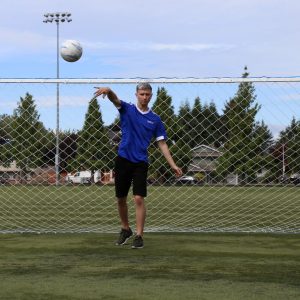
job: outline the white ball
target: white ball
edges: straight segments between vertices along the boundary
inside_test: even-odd
[[[61,47],[60,52],[61,55],[64,60],[70,62],[74,62],[80,59],[82,55],[82,47],[78,41],[74,40],[67,40],[65,41],[64,41]]]

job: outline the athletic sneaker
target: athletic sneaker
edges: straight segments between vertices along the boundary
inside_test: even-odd
[[[130,228],[127,230],[122,228],[120,232],[119,237],[116,243],[116,245],[124,245],[126,244],[128,240],[133,234],[132,230]]]
[[[133,241],[132,248],[135,249],[139,249],[144,247],[144,245],[142,237],[140,235],[136,235]]]

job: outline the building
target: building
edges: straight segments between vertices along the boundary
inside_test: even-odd
[[[17,167],[16,162],[17,161],[12,161],[8,166],[4,166],[0,165],[0,177],[4,177],[4,175],[7,179],[7,182],[10,183],[14,183],[19,182],[20,178],[21,169]]]
[[[203,181],[207,183],[211,183],[213,180],[212,176],[212,172],[216,170],[217,162],[217,160],[222,154],[223,153],[215,148],[202,144],[192,149],[191,148],[192,156],[192,160],[188,168],[188,173],[190,174],[197,175],[202,174],[203,180]]]

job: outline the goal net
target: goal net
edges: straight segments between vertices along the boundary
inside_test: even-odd
[[[0,79],[0,232],[116,232],[120,228],[114,190],[114,162],[121,137],[118,110],[106,99],[93,99],[94,86],[109,86],[123,101],[135,103],[135,88],[138,83],[146,81],[151,83],[153,90],[151,109],[161,117],[168,135],[167,143],[174,159],[184,172],[182,177],[176,178],[154,142],[149,146],[149,161],[146,232],[257,232],[300,233],[300,78],[244,78],[132,79]],[[130,225],[134,228],[135,212],[131,190],[128,198]]]

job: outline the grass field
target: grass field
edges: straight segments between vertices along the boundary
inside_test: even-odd
[[[24,300],[49,299],[61,300],[66,299],[95,299],[150,300],[212,299],[223,300],[252,299],[293,300],[300,299],[300,239],[297,235],[247,234],[178,233],[146,233],[145,238],[145,249],[133,250],[128,246],[116,247],[113,243],[116,236],[112,234],[4,234],[0,235],[0,300],[20,299]]]
[[[294,186],[288,187],[222,187],[200,186],[193,187],[171,186],[164,187],[154,186],[149,188],[149,195],[146,200],[148,216],[146,226],[146,231],[159,232],[184,232],[188,231],[209,232],[253,232],[300,233],[300,204],[299,187]],[[113,186],[62,186],[58,187],[52,186],[0,186],[0,232],[98,232],[110,233],[118,230],[118,222]],[[134,209],[130,200],[129,202],[131,218],[134,219]]]
[[[119,228],[113,186],[64,186],[60,187],[26,186],[0,186],[0,193],[0,249],[0,299],[19,299],[23,300],[46,299],[122,299],[157,300],[206,299],[229,300],[266,299],[300,299],[300,234],[278,234],[282,232],[300,232],[300,206],[299,187],[150,187],[147,199],[148,215],[145,238],[145,249],[133,250],[129,246],[117,247],[113,243]],[[267,233],[229,233],[225,231],[230,231],[277,232],[277,234]],[[130,202],[131,220],[135,210]],[[44,232],[68,232],[57,234]],[[197,232],[184,233],[188,230]]]

